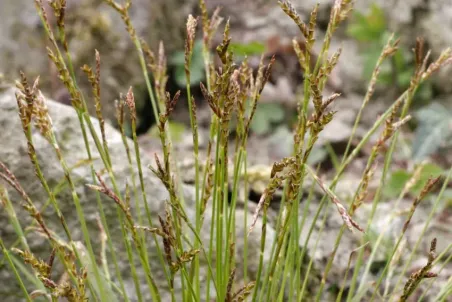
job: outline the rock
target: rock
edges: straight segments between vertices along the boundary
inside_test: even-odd
[[[330,58],[340,47],[342,49],[337,66],[333,70],[330,80],[335,91],[347,94],[359,93],[363,94],[366,90],[366,81],[363,77],[363,59],[356,42],[350,39],[340,38],[342,39],[332,38],[331,47],[329,51]],[[319,43],[323,43],[323,39],[318,39]]]
[[[425,1],[421,0],[408,0],[404,1],[390,0],[377,0],[375,1],[364,1],[356,2],[355,7],[356,10],[363,13],[367,13],[371,5],[376,5],[384,10],[388,21],[390,26],[392,30],[398,31],[402,29],[406,30],[405,26],[411,26],[416,17],[416,10],[425,9]]]
[[[452,3],[449,1],[429,1],[429,13],[422,20],[419,25],[422,35],[426,40],[433,54],[434,59],[440,55],[441,51],[452,46],[452,32],[449,30],[452,26]],[[432,79],[436,89],[440,91],[448,94],[452,93],[452,79],[450,76],[452,70],[451,66],[448,66],[440,70]]]
[[[441,51],[441,50],[452,46],[452,33],[448,30],[446,30],[452,26],[452,3],[449,1],[430,1],[427,8],[428,12],[423,19],[419,22],[419,26],[423,34],[424,38],[428,41],[429,45],[435,54],[438,55]]]
[[[94,248],[95,255],[99,255],[100,238],[97,221],[98,211],[95,192],[84,185],[93,182],[89,165],[82,163],[87,157],[77,115],[72,107],[48,101],[49,112],[53,122],[53,126],[63,154],[71,171],[84,212]],[[0,140],[2,144],[0,151],[0,160],[10,168],[31,198],[40,209],[45,204],[48,197],[37,179],[27,154],[27,149],[19,118],[13,88],[0,94]],[[125,283],[130,289],[130,299],[136,301],[130,269],[122,242],[121,229],[116,215],[116,206],[112,200],[101,195],[103,207],[117,258],[121,260],[119,266]],[[64,175],[52,148],[38,132],[34,130],[33,135],[34,144],[42,171],[51,188],[55,190],[59,183],[64,181]],[[119,189],[124,194],[126,181],[131,181],[130,172],[120,133],[107,124],[106,131],[112,163]],[[145,187],[153,222],[158,220],[157,215],[164,215],[165,201],[169,197],[163,186],[147,167],[150,163],[150,158],[143,154],[142,159]],[[61,210],[72,233],[73,240],[83,241],[71,194],[66,185],[55,194]],[[237,209],[236,244],[237,253],[236,262],[238,274],[236,280],[238,285],[244,285],[239,272],[243,272],[243,237],[248,228],[238,221],[243,221],[244,215],[248,215],[248,221],[252,221],[252,214],[242,209]],[[170,298],[167,286],[153,242],[149,236],[149,260],[156,283],[161,290],[163,302]],[[249,240],[249,277],[255,277],[257,266],[255,262],[259,255],[261,220]],[[46,260],[51,250],[43,237],[33,231],[26,236],[32,252]],[[17,238],[4,210],[0,214],[0,235],[6,246],[10,247]],[[24,229],[32,222],[27,213],[18,204],[22,201],[11,187],[6,186],[19,219]],[[65,239],[64,233],[52,207],[50,206],[41,212],[50,229]],[[20,290],[16,281],[2,283],[2,301],[17,301],[17,294]],[[193,187],[184,186],[184,192],[187,216],[194,221],[195,217],[194,192]],[[209,203],[207,208],[205,221],[201,235],[203,242],[208,245],[210,234],[211,209]],[[103,167],[92,139],[90,137],[89,142],[94,159],[94,168],[99,172]],[[0,268],[0,280],[15,280],[7,264]],[[274,232],[269,226],[267,233],[269,249],[274,236]],[[201,272],[207,273],[206,263],[201,266]],[[98,120],[92,119],[94,126],[98,128]],[[137,211],[132,201],[132,214]],[[176,294],[180,293],[176,279]],[[104,175],[105,179],[109,185],[109,178]],[[148,288],[143,284],[143,289]]]
[[[136,49],[118,13],[101,0],[67,0],[66,22],[65,26],[77,81],[88,99],[91,95],[91,87],[80,67],[85,64],[94,65],[94,52],[96,48],[99,52],[101,57],[101,73],[102,99],[105,109],[105,117],[114,120],[114,110],[112,104],[115,99],[119,97],[119,93],[125,93],[131,85],[143,87],[144,92],[144,81]],[[68,103],[68,99],[57,76],[55,68],[47,55],[46,47],[50,46],[34,4],[27,0],[2,2],[0,13],[0,73],[5,73],[6,79],[12,82],[18,77],[18,71],[23,70],[26,74],[34,77],[41,75],[41,86],[44,92],[59,101]],[[130,10],[131,20],[141,38],[145,39],[154,50],[158,45],[159,41],[163,40],[168,55],[177,50],[183,49],[186,17],[192,7],[193,1],[170,0],[149,1],[145,0],[134,0]],[[50,7],[47,11],[50,22],[54,24]],[[138,103],[142,101],[146,94],[139,98],[140,94],[136,93]]]

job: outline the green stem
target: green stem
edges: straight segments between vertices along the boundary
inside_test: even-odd
[[[2,250],[3,254],[7,261],[17,280],[25,298],[27,302],[31,302],[33,301],[29,295],[27,290],[20,275],[17,270],[9,254],[9,252],[6,248],[4,244],[2,239],[0,237],[0,246]]]

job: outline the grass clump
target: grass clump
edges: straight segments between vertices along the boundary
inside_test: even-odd
[[[50,1],[56,20],[56,30],[50,26],[42,1],[34,0],[50,42],[48,53],[69,93],[82,131],[92,178],[87,187],[95,191],[100,217],[99,222],[104,237],[101,260],[95,255],[92,243],[93,230],[89,230],[72,175],[59,146],[38,79],[31,86],[23,73],[17,85],[17,102],[30,158],[40,183],[47,193],[66,237],[60,239],[47,225],[34,201],[30,199],[12,172],[1,162],[0,177],[22,197],[23,205],[53,250],[46,262],[33,254],[24,236],[24,227],[2,186],[1,201],[19,240],[20,247],[8,247],[0,240],[2,251],[28,302],[41,295],[53,301],[64,298],[70,301],[131,301],[118,264],[129,262],[134,289],[133,299],[161,301],[163,293],[168,293],[173,301],[265,301],[297,301],[334,299],[338,301],[378,300],[407,301],[424,279],[435,278],[439,259],[444,265],[450,262],[450,257],[444,260],[451,248],[436,256],[436,239],[432,240],[426,265],[410,275],[405,274],[436,210],[450,176],[445,179],[419,239],[401,270],[398,266],[404,252],[401,245],[416,209],[441,180],[437,178],[429,178],[407,212],[404,225],[375,281],[370,283],[370,267],[380,247],[383,230],[375,242],[369,237],[377,208],[380,204],[401,128],[410,119],[409,110],[414,96],[420,85],[452,60],[452,51],[448,48],[434,61],[425,53],[423,39],[418,39],[414,53],[415,63],[409,86],[375,122],[356,146],[352,144],[363,111],[372,98],[382,64],[397,53],[398,41],[389,37],[377,61],[345,152],[329,185],[308,164],[308,159],[322,131],[334,118],[333,104],[341,98],[339,93],[324,96],[324,88],[341,55],[341,49],[330,55],[330,42],[337,29],[350,14],[353,4],[350,0],[335,1],[319,55],[313,60],[318,5],[314,7],[307,22],[303,20],[289,1],[279,1],[279,6],[298,28],[305,44],[304,50],[295,38],[293,44],[304,79],[298,107],[298,118],[294,132],[294,154],[273,164],[267,185],[257,205],[253,219],[235,217],[241,191],[247,196],[247,183],[243,186],[240,179],[246,179],[248,158],[247,142],[262,92],[270,77],[275,57],[264,63],[263,58],[255,74],[246,60],[237,66],[231,48],[230,23],[225,23],[222,42],[214,48],[220,66],[213,65],[212,39],[222,21],[217,10],[209,17],[204,0],[199,1],[201,18],[187,17],[184,65],[188,111],[193,138],[195,219],[189,217],[169,128],[169,120],[180,97],[180,92],[171,95],[165,91],[167,58],[162,44],[157,55],[138,36],[129,16],[132,0],[119,3],[113,0],[105,0],[121,17],[137,51],[157,124],[163,155],[154,157],[155,165],[149,168],[169,193],[165,208],[156,222],[149,206],[141,154],[136,133],[137,113],[132,89],[120,97],[116,105],[118,123],[130,168],[131,186],[126,185],[125,195],[121,193],[110,154],[100,100],[101,54],[95,53],[96,67],[82,66],[90,82],[100,133],[96,129],[88,113],[85,94],[79,89],[65,35],[65,0]],[[80,243],[75,241],[38,160],[31,132],[36,127],[52,147],[63,169],[82,231],[82,238],[86,253],[81,254]],[[194,51],[200,51],[204,62],[206,83],[201,85],[201,91],[211,111],[210,133],[206,158],[200,156],[196,102],[191,94],[192,70]],[[313,258],[305,262],[315,226],[321,225],[312,253],[316,252],[332,204],[343,223],[337,234],[333,250],[323,267],[318,288],[308,286],[315,277]],[[345,171],[376,132],[380,137],[374,143],[354,196],[346,203],[337,196],[335,189]],[[351,252],[345,274],[337,281],[338,289],[333,296],[329,291],[330,274],[345,232],[354,232],[361,242]],[[100,194],[109,198],[116,206],[117,222],[122,230],[122,243],[113,242]],[[276,191],[283,189],[280,209],[274,224],[276,235],[271,246],[267,244],[270,206]],[[248,274],[249,239],[257,234],[258,220],[261,227],[259,253],[255,277]],[[369,184],[382,166],[369,217],[359,217],[359,211],[369,194]],[[150,235],[167,285],[163,288],[157,286],[155,268],[150,266]],[[311,178],[324,194],[319,202],[313,200],[315,194],[304,195],[306,178]],[[53,265],[58,259],[67,278],[62,283],[52,278]],[[444,302],[452,288],[450,279],[435,299]],[[198,21],[202,28],[202,51],[196,45]],[[103,171],[95,170],[93,163],[94,154],[98,155],[103,165]],[[126,251],[127,259],[118,259],[115,252],[119,244]],[[237,255],[238,236],[244,236],[243,255]],[[129,119],[131,127],[132,142],[125,137],[125,124]],[[394,209],[410,190],[403,189],[395,203]],[[232,140],[230,122],[237,118],[235,136]],[[202,242],[201,232],[210,232],[210,242]],[[29,269],[13,260],[13,255],[20,256]],[[246,234],[236,234],[239,224],[246,230]],[[309,213],[309,206],[316,204],[315,213]],[[95,150],[89,143],[89,135],[95,141]],[[313,216],[311,224],[306,223],[307,216]],[[23,276],[30,276],[31,272],[32,285]],[[108,175],[110,184],[104,180],[103,174]],[[406,185],[417,183],[415,178]],[[401,214],[394,213],[391,220]],[[240,271],[243,278],[237,280]]]

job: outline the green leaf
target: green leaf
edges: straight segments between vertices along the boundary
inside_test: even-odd
[[[279,104],[270,103],[268,104],[264,104],[264,106],[261,105],[261,109],[264,110],[265,110],[266,114],[271,121],[276,122],[280,122],[284,119],[285,113],[283,107]]]
[[[425,81],[427,82],[422,83],[417,90],[416,94],[414,95],[414,99],[419,106],[429,104],[433,96],[433,92],[432,83],[429,81]]]
[[[180,142],[186,129],[185,125],[182,123],[173,122],[169,122],[168,124],[170,135],[171,133],[171,138],[176,142]],[[158,126],[154,125],[149,131],[148,133],[150,136],[158,138],[159,137],[159,133]]]
[[[205,75],[204,68],[204,62],[202,54],[202,41],[198,39],[194,44],[193,50],[190,67],[190,85],[194,85],[197,84],[203,80]],[[185,51],[179,51],[174,54],[169,60],[170,64],[175,66],[174,76],[175,80],[179,87],[186,87],[185,61]]]
[[[197,83],[199,87],[199,83],[204,79],[205,73],[204,67],[203,63],[199,64],[198,65],[198,66],[202,65],[201,68],[193,68],[194,62],[192,65],[190,79],[190,84],[193,85],[197,85]]]
[[[383,9],[380,7],[375,3],[374,2],[371,6],[371,10],[369,14],[368,16],[367,14],[367,19],[369,27],[373,32],[375,35],[379,36],[385,32],[386,28],[386,18],[385,18]]]
[[[254,132],[259,135],[262,135],[268,133],[270,129],[270,122],[264,112],[256,110],[256,111],[253,119],[250,126],[253,132]]]
[[[369,36],[369,32],[367,28],[366,27],[359,24],[350,24],[347,29],[347,34],[357,40],[360,41],[364,42],[365,41],[369,41],[373,39]]]
[[[231,43],[230,46],[235,55],[244,57],[246,56],[259,55],[265,52],[267,50],[266,49],[265,45],[259,42],[252,42],[248,43]]]
[[[186,85],[186,78],[185,71],[184,67],[177,66],[175,70],[174,76],[177,84],[180,87],[185,87]]]
[[[401,169],[393,172],[384,190],[385,194],[386,195],[393,198],[397,197],[402,191],[408,181],[412,178],[413,174],[405,170]],[[423,188],[425,184],[430,177],[437,177],[446,173],[442,168],[437,165],[430,163],[428,163],[423,166],[418,179],[412,187],[410,192],[415,195],[419,194]]]
[[[415,195],[419,194],[430,177],[437,177],[443,175],[445,172],[441,167],[435,164],[431,163],[428,163],[423,166],[419,179],[413,187],[412,191],[413,191]]]
[[[261,135],[268,133],[271,129],[271,123],[279,123],[284,120],[285,114],[283,107],[279,104],[271,103],[267,103],[265,104],[261,104],[257,106],[255,114],[253,119],[251,123],[251,128],[256,134]]]
[[[363,60],[364,58],[363,72],[366,79],[370,79],[372,75],[374,69],[381,52],[381,47],[376,43],[372,43],[374,46],[369,49],[364,55]],[[390,65],[386,62],[385,61],[381,69],[381,73],[386,73],[390,72]]]
[[[404,70],[409,66],[409,67],[413,73],[414,67],[410,64],[413,59],[413,56],[411,52],[405,48],[400,48],[392,57],[393,63],[394,61],[396,71],[400,72]],[[382,46],[383,45],[387,42],[385,41],[383,42]]]
[[[353,20],[348,27],[347,30],[348,35],[354,38],[359,41],[364,42],[375,41],[379,41],[386,31],[386,19],[383,11],[377,4],[373,4],[367,16],[362,14],[355,11]]]
[[[175,52],[170,58],[169,63],[173,65],[178,65],[176,66],[184,65],[185,63],[185,52],[183,51],[177,51],[179,52]]]
[[[416,130],[412,148],[413,158],[418,161],[422,160],[434,153],[440,148],[451,135],[451,125],[452,115],[445,107],[438,103],[434,103],[423,108],[416,113],[416,116],[419,121],[419,125]]]
[[[271,127],[271,122],[276,123],[281,122],[284,118],[284,111],[281,105],[269,103],[270,104],[262,104],[257,107],[254,118],[251,125],[252,130],[258,134],[264,134],[268,133]]]
[[[404,70],[400,70],[402,71],[398,72],[397,81],[398,86],[404,88],[409,86],[413,73],[414,69],[412,68],[407,68]],[[407,65],[404,66],[408,67]]]
[[[398,170],[394,172],[393,172],[384,190],[385,190],[385,195],[392,197],[394,197],[398,196],[403,189],[407,181],[411,178],[411,174],[408,172],[404,170]]]

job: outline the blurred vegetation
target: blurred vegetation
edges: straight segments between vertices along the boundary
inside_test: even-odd
[[[382,49],[391,34],[384,12],[377,4],[373,3],[368,13],[364,14],[355,10],[347,29],[347,34],[358,41],[361,48],[361,55],[364,61],[363,74],[368,81],[371,78],[374,67]],[[385,86],[391,88],[396,88],[397,92],[402,91],[408,87],[415,67],[413,63],[414,59],[412,49],[406,45],[400,45],[398,50],[391,59],[382,64],[380,71],[379,82]],[[419,87],[415,100],[416,103],[424,103],[432,98],[432,84],[428,80]]]

